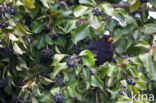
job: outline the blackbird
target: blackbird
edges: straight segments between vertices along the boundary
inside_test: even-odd
[[[106,35],[104,34],[102,38],[93,42],[91,42],[87,48],[89,50],[95,54],[96,56],[96,65],[98,65],[98,66],[103,64],[104,63],[108,61],[108,62],[112,61],[114,52],[113,43],[112,42],[113,40],[111,36],[110,35]]]

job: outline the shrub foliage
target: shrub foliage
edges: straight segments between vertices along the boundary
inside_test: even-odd
[[[5,103],[73,103],[129,103],[133,101],[137,103],[147,103],[146,98],[142,99],[133,98],[133,95],[144,94],[152,94],[156,96],[156,52],[155,48],[156,44],[156,36],[153,34],[156,33],[156,20],[150,16],[147,7],[147,3],[151,3],[154,9],[156,5],[155,0],[132,0],[134,1],[128,0],[129,6],[125,8],[114,8],[112,4],[119,3],[120,0],[50,0],[1,0],[0,9],[0,89],[0,102]],[[106,30],[110,32],[114,39],[114,45],[115,51],[114,60],[110,63],[105,63],[100,66],[95,66],[95,55],[90,51],[85,49],[90,42],[99,39]]]

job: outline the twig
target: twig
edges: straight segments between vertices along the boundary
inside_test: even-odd
[[[130,5],[128,4],[123,5],[117,4],[113,4],[111,5],[115,8],[129,8]],[[140,9],[144,9],[150,11],[156,11],[156,9],[152,8],[150,8],[144,5],[140,5],[139,7]]]
[[[98,96],[98,92],[96,90],[96,103],[99,103]]]

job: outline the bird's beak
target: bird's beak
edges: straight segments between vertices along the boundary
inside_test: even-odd
[[[106,41],[111,42],[113,41],[113,38],[111,37]]]

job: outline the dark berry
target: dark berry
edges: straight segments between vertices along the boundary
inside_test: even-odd
[[[92,11],[90,12],[92,12],[94,16],[100,16],[104,15],[104,11],[103,10],[99,10],[97,7],[94,7]]]
[[[53,98],[56,103],[62,103],[64,100],[65,99],[64,96],[62,96],[60,92],[59,92],[55,93],[55,95],[53,97]]]
[[[120,95],[124,95],[124,92],[120,91],[120,93],[119,91]]]
[[[3,54],[6,56],[10,56],[14,53],[13,52],[10,48],[6,47],[2,47],[4,48],[0,48],[0,50],[2,53]]]
[[[104,15],[104,11],[102,10],[100,11],[99,12],[100,15]]]
[[[95,72],[90,69],[90,73],[91,75],[95,75]]]
[[[0,44],[4,44],[4,42],[0,41]]]
[[[27,39],[29,43],[32,43],[34,39],[33,37],[28,37]]]
[[[1,7],[0,8],[0,15],[4,14],[5,12],[5,10],[3,6]]]
[[[127,81],[127,83],[131,85],[135,85],[136,84],[134,80],[132,78],[128,78]]]
[[[130,56],[126,55],[121,56],[122,59],[128,58]]]
[[[45,29],[44,27],[43,32],[48,33],[52,30],[51,29],[49,26],[45,26]]]
[[[63,82],[64,79],[60,77],[57,77],[56,80],[57,84],[61,87],[62,87],[66,84]]]
[[[56,83],[51,83],[47,85],[43,85],[42,83],[43,88],[47,89],[48,90],[52,89],[52,88],[55,84]]]
[[[8,79],[6,78],[2,79],[0,81],[0,88],[5,88],[8,84]]]
[[[75,67],[78,63],[76,56],[68,56],[66,59],[66,63],[68,67]]]
[[[54,34],[50,35],[51,39],[54,40],[58,39],[59,34],[58,36],[58,34]]]
[[[52,59],[53,51],[50,49],[45,49],[41,51],[41,61],[46,62],[50,61]]]
[[[16,96],[13,96],[12,99],[12,103],[26,103],[24,101]]]
[[[132,63],[132,61],[130,60],[127,61],[130,63]]]
[[[134,80],[131,84],[131,85],[135,85],[136,83]]]
[[[10,13],[8,14],[14,15],[18,14],[17,10],[14,9],[16,8],[9,7],[5,7],[5,12]]]
[[[74,45],[71,50],[72,53],[79,54],[81,51],[82,50],[78,47]]]
[[[0,21],[0,28],[2,28],[3,29],[8,27],[9,25],[9,23],[7,22],[2,21],[1,23]]]
[[[20,80],[15,84],[18,86],[24,86],[25,84],[25,82],[21,80]]]

